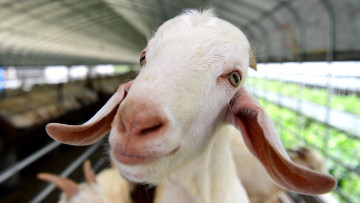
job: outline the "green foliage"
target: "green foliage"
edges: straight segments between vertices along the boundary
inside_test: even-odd
[[[291,83],[287,83],[279,81],[273,80],[269,80],[261,78],[247,78],[247,85],[257,88],[262,89],[269,91],[274,92],[287,96],[297,98],[315,103],[322,105],[327,105],[328,94],[327,89],[316,89],[303,86],[299,84]],[[358,108],[360,102],[360,98],[356,95],[352,94],[344,96],[345,95],[337,95],[335,94],[330,97],[330,107],[339,110],[344,111],[358,115],[360,115],[360,108]]]
[[[348,166],[352,168],[356,168],[360,166],[360,140],[352,139],[351,139],[343,133],[333,129],[330,129],[328,142],[327,147],[329,154],[330,155],[340,160]]]
[[[344,203],[353,202],[357,202],[354,200],[359,200],[360,198],[360,182],[359,177],[356,173],[352,173],[348,171],[345,167],[343,167],[337,163],[329,159],[328,159],[326,163],[330,173],[337,179],[337,185],[341,193],[337,192],[333,192],[334,195],[337,196],[340,201]],[[343,197],[344,194],[347,197]]]
[[[331,100],[332,105],[331,105],[333,108],[349,112],[359,115],[360,115],[360,108],[358,108],[360,104],[360,100],[358,96],[353,94],[345,96],[334,95]]]

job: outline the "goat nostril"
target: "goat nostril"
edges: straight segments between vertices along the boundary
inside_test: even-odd
[[[160,123],[158,124],[148,128],[146,128],[140,131],[140,135],[144,135],[148,134],[152,132],[154,132],[162,128],[163,127],[163,123]]]

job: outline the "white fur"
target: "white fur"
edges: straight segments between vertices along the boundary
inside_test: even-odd
[[[157,184],[164,180],[168,182],[163,185],[157,202],[185,202],[204,203],[223,202],[227,203],[238,202],[249,202],[247,195],[238,177],[233,154],[230,146],[233,141],[233,131],[237,131],[237,139],[241,139],[238,131],[232,125],[243,132],[243,137],[249,149],[264,165],[271,176],[280,185],[294,191],[310,194],[321,194],[330,190],[336,185],[335,179],[327,175],[314,172],[295,165],[291,162],[277,134],[274,124],[255,98],[247,92],[244,86],[249,65],[256,70],[256,63],[248,42],[244,34],[237,28],[229,23],[214,16],[210,9],[203,12],[191,10],[164,23],[157,31],[141,55],[141,70],[136,79],[120,86],[118,90],[97,114],[83,125],[73,126],[61,124],[50,124],[46,127],[47,131],[54,139],[70,144],[82,145],[91,144],[102,138],[109,131],[110,155],[114,164],[120,171],[123,177],[134,182]],[[246,168],[247,161],[239,163],[238,169]],[[229,73],[239,73],[241,80],[232,80],[235,75]]]
[[[189,164],[179,169],[169,176],[169,181],[167,184],[161,183],[156,192],[155,203],[163,203],[172,202],[176,203],[189,202],[242,202],[248,202],[247,194],[237,177],[234,161],[231,155],[230,140],[231,138],[229,130],[229,126],[224,126],[217,131],[214,136],[216,137],[209,145],[206,151]]]
[[[146,47],[146,62],[133,82],[129,91],[120,105],[112,125],[109,138],[111,148],[110,155],[123,176],[130,181],[156,184],[167,179],[169,183],[164,186],[162,195],[155,201],[170,203],[182,202],[207,203],[223,202],[228,203],[248,202],[248,197],[237,176],[235,165],[230,146],[232,128],[228,122],[229,103],[239,89],[243,87],[249,65],[249,56],[250,46],[244,34],[237,28],[229,23],[214,16],[211,10],[200,12],[191,10],[164,23],[157,31]],[[130,121],[125,116],[140,116],[144,114],[150,116],[160,113],[166,120],[166,128],[161,134],[149,135],[151,139],[144,140],[148,135],[134,135],[132,130],[125,129],[124,121]],[[133,156],[139,154],[145,156],[151,155],[155,158],[151,162],[132,165],[125,165],[116,159],[116,149],[120,149]],[[227,78],[228,73],[238,70],[243,75],[239,86],[233,87]],[[99,112],[87,124],[97,119]],[[136,126],[134,119],[129,125]]]
[[[169,120],[169,125],[164,135],[157,137],[142,145],[142,152],[160,154],[167,154],[179,147],[176,153],[162,157],[150,163],[132,166],[125,165],[112,158],[120,170],[123,176],[132,181],[156,184],[167,178],[169,182],[162,202],[248,202],[247,196],[237,177],[234,162],[230,149],[231,138],[229,134],[230,126],[225,123],[225,117],[228,110],[228,103],[243,84],[249,64],[249,54],[250,46],[245,36],[240,30],[229,23],[216,17],[209,10],[201,13],[197,11],[189,11],[164,23],[157,31],[146,48],[146,63],[133,83],[127,96],[120,106],[120,110],[128,108],[140,108],[145,105],[151,104],[153,109],[160,109]],[[224,76],[234,70],[242,71],[242,84],[235,89]],[[119,137],[120,133],[117,128],[112,128],[109,139],[112,147],[123,144]]]
[[[66,195],[67,194],[62,193],[59,200],[59,203],[85,203],[83,202],[92,203],[111,203],[106,196],[106,194],[101,186],[97,185],[81,184],[79,185],[80,189],[79,192],[73,197],[69,200]]]
[[[59,203],[131,203],[131,196],[130,198],[131,187],[130,183],[123,178],[119,173],[118,169],[111,167],[113,168],[106,169],[96,176],[96,183],[92,184],[87,183],[83,183],[79,185],[79,191],[76,195],[69,199],[65,193],[62,193],[59,200]]]
[[[120,175],[118,170],[114,167],[113,167],[102,171],[101,172],[101,173],[96,176],[98,186],[99,184],[103,189],[105,197],[106,196],[109,203],[132,203],[130,195],[131,189],[131,184]],[[103,202],[99,202],[97,203],[101,203]]]
[[[262,162],[273,179],[280,185],[294,191],[309,194],[320,194],[330,191],[336,184],[335,179],[328,175],[315,172],[296,165],[291,162],[270,118],[262,108],[256,99],[244,89],[248,67],[256,68],[256,63],[248,42],[244,34],[237,28],[229,23],[214,16],[210,9],[203,12],[191,10],[164,23],[157,31],[141,55],[141,70],[136,79],[120,86],[118,90],[97,114],[83,125],[72,126],[61,124],[50,124],[46,127],[47,131],[54,139],[69,144],[82,145],[91,144],[102,138],[109,130],[110,155],[114,164],[120,171],[123,177],[134,182],[157,184],[165,180],[169,181],[162,187],[161,198],[156,198],[156,202],[203,202],[207,203],[218,202],[249,202],[247,195],[237,175],[234,158],[230,145],[233,140],[233,125],[243,133],[243,137],[250,151]],[[232,80],[235,75],[229,73],[239,73],[241,80]],[[238,169],[247,168],[242,166],[246,161],[239,164]],[[239,134],[236,139],[241,139]]]

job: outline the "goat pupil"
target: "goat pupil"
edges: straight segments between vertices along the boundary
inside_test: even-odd
[[[232,74],[233,78],[233,80],[237,85],[239,82],[239,76],[238,78],[237,74]]]

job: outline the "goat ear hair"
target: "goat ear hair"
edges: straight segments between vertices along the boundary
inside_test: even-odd
[[[314,195],[326,193],[335,188],[336,181],[332,176],[311,170],[298,165],[292,162],[287,154],[285,149],[281,142],[274,125],[270,117],[259,104],[255,97],[242,88],[237,93],[228,116],[229,122],[238,128],[241,132],[246,145],[253,155],[260,161],[274,181],[280,186],[286,189],[299,193]]]
[[[257,64],[255,56],[251,48],[249,51],[249,59],[250,67],[256,71],[257,71]]]
[[[111,128],[111,124],[114,118],[118,108],[123,99],[125,98],[126,94],[132,83],[133,82],[129,82],[120,86],[117,91],[107,102],[90,120],[85,123],[81,125],[70,125],[55,123],[51,123],[46,126],[46,130],[49,135],[54,139],[62,143],[73,145],[88,145],[94,143],[106,135],[106,134]]]

